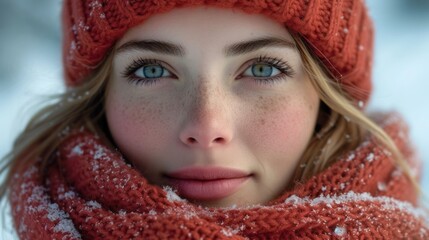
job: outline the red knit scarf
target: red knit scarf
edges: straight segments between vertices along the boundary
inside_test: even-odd
[[[249,207],[211,208],[200,207],[181,199],[168,187],[153,186],[138,172],[126,163],[120,153],[105,146],[98,137],[86,131],[75,131],[66,138],[59,149],[56,163],[51,166],[46,174],[42,174],[37,164],[27,169],[24,173],[15,175],[10,197],[15,226],[21,239],[201,239],[380,239],[429,239],[428,214],[416,207],[416,194],[406,176],[392,164],[390,154],[369,138],[353,151],[344,155],[335,163],[326,170],[267,204]],[[382,125],[408,159],[413,159],[412,151],[407,145],[407,130],[399,117],[393,115],[383,118]],[[418,167],[414,161],[409,160],[413,167]]]

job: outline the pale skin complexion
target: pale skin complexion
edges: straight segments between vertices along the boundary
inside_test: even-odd
[[[262,15],[252,15],[236,10],[207,7],[177,9],[153,16],[143,23],[129,30],[117,44],[105,102],[108,125],[114,141],[124,155],[151,183],[162,186],[171,184],[165,174],[183,169],[195,167],[207,168],[218,167],[239,170],[247,174],[246,180],[226,196],[209,199],[187,198],[192,202],[211,207],[245,206],[265,203],[273,199],[283,192],[293,173],[314,132],[320,100],[305,71],[298,50],[294,47],[291,35],[282,25]],[[230,46],[265,38],[283,39],[273,43],[253,44],[251,48],[241,48],[241,52]],[[160,41],[175,45],[179,49],[159,48],[160,44],[152,45],[140,41]],[[146,63],[138,59],[152,59],[157,61]]]

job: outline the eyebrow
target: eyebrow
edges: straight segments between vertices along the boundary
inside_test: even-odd
[[[226,47],[224,50],[225,56],[233,56],[247,53],[252,52],[265,47],[280,47],[295,48],[295,44],[288,40],[280,38],[274,37],[264,37],[261,38],[235,43]],[[151,51],[157,53],[166,54],[176,56],[184,56],[185,52],[184,48],[180,45],[178,45],[168,42],[156,40],[141,40],[137,41],[130,41],[125,43],[117,48],[117,53],[122,53],[128,51],[136,50],[143,51]]]
[[[172,55],[177,56],[183,56],[185,52],[183,48],[184,47],[167,42],[155,40],[141,40],[139,41],[130,41],[122,45],[118,48],[117,47],[117,52],[120,53],[128,51],[137,50],[143,51],[143,50]]]
[[[280,38],[274,37],[263,37],[265,38],[260,38],[248,41],[244,41],[233,44],[225,48],[225,52],[224,50],[226,56],[233,56],[247,53],[252,52],[265,47],[280,47],[295,48],[295,44],[288,40]]]

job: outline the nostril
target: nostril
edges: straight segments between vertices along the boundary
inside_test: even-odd
[[[188,144],[194,144],[199,142],[195,139],[196,138],[191,137],[190,136],[187,140]],[[221,137],[215,139],[211,142],[218,143],[224,143],[225,141],[225,139]]]
[[[225,139],[220,137],[218,139],[217,137],[214,141],[214,142],[219,143],[224,143]]]

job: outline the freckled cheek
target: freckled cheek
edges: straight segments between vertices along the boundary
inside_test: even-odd
[[[113,97],[106,102],[106,111],[109,127],[110,130],[116,143],[121,150],[128,158],[136,160],[147,154],[151,155],[149,149],[154,150],[161,147],[163,139],[166,139],[165,132],[166,118],[162,113],[162,108],[158,107],[152,106],[137,99],[125,99]]]
[[[254,134],[258,137],[254,138],[259,140],[258,145],[265,149],[269,149],[275,152],[293,150],[291,149],[299,150],[305,147],[314,130],[314,127],[316,115],[315,110],[316,106],[307,105],[297,102],[294,103],[290,102],[283,104],[279,104],[276,108],[272,108],[264,113],[258,114],[259,117],[254,119],[254,127],[249,129],[255,130]]]

